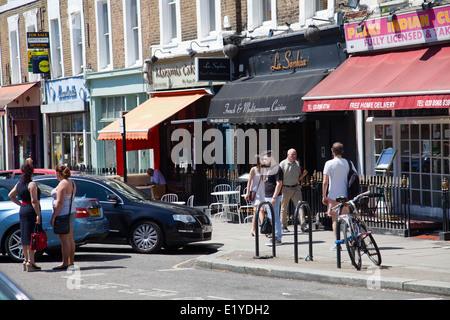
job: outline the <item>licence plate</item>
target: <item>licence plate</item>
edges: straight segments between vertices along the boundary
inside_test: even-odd
[[[90,212],[91,216],[100,216],[100,209],[96,208],[92,208],[91,210],[90,208]]]

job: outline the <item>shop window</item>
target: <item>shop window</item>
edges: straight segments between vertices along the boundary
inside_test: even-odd
[[[444,122],[432,123],[410,124],[400,123],[400,146],[401,176],[409,177],[411,184],[411,188],[412,204],[423,207],[432,207],[439,208],[441,204],[440,192],[442,179],[449,176],[450,168],[450,151],[449,147],[450,141],[450,124]]]
[[[90,138],[89,113],[78,113],[76,114],[51,117],[52,145],[52,168],[59,164],[69,165],[73,168],[81,167],[82,165],[87,166],[91,164],[90,153]]]
[[[393,146],[393,126],[390,124],[381,124],[379,125],[375,125],[375,163],[377,162],[383,150],[388,148],[392,148]]]

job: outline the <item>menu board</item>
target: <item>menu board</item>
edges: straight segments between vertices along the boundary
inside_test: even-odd
[[[394,158],[396,154],[397,150],[392,148],[388,148],[383,150],[378,160],[376,165],[375,170],[389,170],[392,164]]]

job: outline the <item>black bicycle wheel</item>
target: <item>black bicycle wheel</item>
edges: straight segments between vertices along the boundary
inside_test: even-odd
[[[368,233],[367,227],[362,223],[360,225],[360,234],[361,232],[360,238],[363,240],[360,245],[362,250],[376,266],[380,266],[382,262],[382,260],[380,252],[375,240],[371,233]]]
[[[344,239],[347,249],[349,256],[353,266],[358,270],[360,270],[362,265],[361,255],[360,250],[359,242],[353,231],[353,226],[350,226],[346,221],[344,225],[344,229],[343,231],[344,235]]]

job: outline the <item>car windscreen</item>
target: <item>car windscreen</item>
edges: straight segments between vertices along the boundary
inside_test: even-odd
[[[149,200],[148,196],[145,195],[128,185],[122,182],[115,179],[107,179],[103,180],[103,182],[112,188],[116,189],[118,191],[124,196],[130,200],[137,201],[145,201]]]

